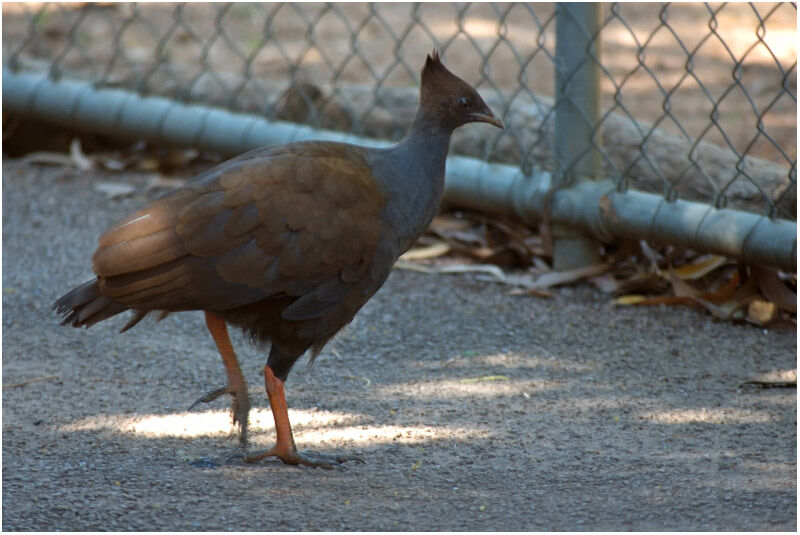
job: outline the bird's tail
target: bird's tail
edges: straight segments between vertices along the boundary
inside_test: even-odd
[[[122,312],[129,308],[101,294],[99,290],[97,279],[86,282],[76,287],[56,301],[52,307],[63,316],[62,325],[70,325],[74,327],[88,327]]]

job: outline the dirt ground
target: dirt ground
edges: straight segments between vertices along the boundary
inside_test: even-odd
[[[471,275],[434,275],[395,270],[384,287],[310,369],[301,360],[287,383],[290,412],[300,449],[357,453],[366,463],[349,463],[341,470],[298,468],[270,462],[252,465],[216,462],[237,449],[225,401],[187,413],[194,399],[224,381],[224,372],[199,312],[174,315],[159,324],[149,320],[124,335],[116,333],[127,319],[120,316],[87,331],[61,327],[50,306],[57,297],[90,276],[90,256],[101,230],[158,192],[147,192],[143,175],[87,173],[8,160],[3,163],[3,530],[781,530],[796,531],[796,390],[741,387],[742,381],[796,370],[796,334],[718,322],[700,312],[679,308],[614,308],[607,297],[585,286],[561,288],[552,300],[508,295],[508,288],[477,280]],[[260,375],[265,356],[236,333],[234,337],[255,407],[251,415],[253,448],[267,447],[274,436]],[[124,180],[137,186],[133,196],[111,199],[94,185]]]

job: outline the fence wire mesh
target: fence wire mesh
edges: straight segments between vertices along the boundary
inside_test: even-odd
[[[475,85],[508,126],[502,133],[459,131],[454,139],[454,151],[520,167],[526,174],[535,168],[558,169],[554,148],[554,70],[561,67],[555,52],[556,7],[551,4],[391,4],[204,4],[3,4],[3,62],[11,69],[47,71],[51,77],[86,78],[99,87],[119,87],[281,119],[378,138],[399,139],[414,116],[419,70],[428,51],[438,47],[449,67]],[[684,198],[794,221],[796,209],[796,5],[792,3],[729,4],[603,4],[599,31],[591,34],[599,53],[586,59],[599,65],[602,114],[593,141],[601,153],[604,174],[613,178],[618,188],[658,193],[669,199]]]

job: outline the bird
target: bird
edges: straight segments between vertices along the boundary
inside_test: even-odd
[[[371,148],[341,142],[305,141],[257,148],[210,168],[128,216],[101,235],[91,261],[95,278],[73,288],[52,305],[66,326],[88,327],[128,310],[134,312],[121,333],[133,327],[151,312],[162,318],[174,312],[203,311],[207,328],[221,357],[226,374],[226,384],[206,394],[194,403],[208,403],[227,393],[231,398],[233,423],[238,426],[241,456],[246,463],[274,457],[286,464],[330,468],[355,458],[298,451],[292,434],[284,386],[294,363],[310,349],[312,363],[329,340],[349,323],[386,280],[397,258],[415,242],[433,219],[444,191],[445,163],[452,131],[466,123],[483,122],[503,129],[503,122],[493,114],[474,87],[447,69],[434,49],[422,67],[418,110],[405,137],[391,147]],[[275,445],[267,450],[247,451],[250,403],[247,386],[229,337],[228,325],[243,330],[257,346],[270,347],[263,373],[265,388],[275,424]]]

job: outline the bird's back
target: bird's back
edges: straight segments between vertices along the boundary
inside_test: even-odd
[[[282,304],[281,315],[288,320],[310,320],[337,306],[353,288],[369,281],[380,239],[384,196],[373,177],[363,148],[338,143],[306,142],[255,150],[212,168],[121,221],[102,236],[92,261],[99,294],[126,308],[144,311],[210,310],[222,312],[266,301]]]

